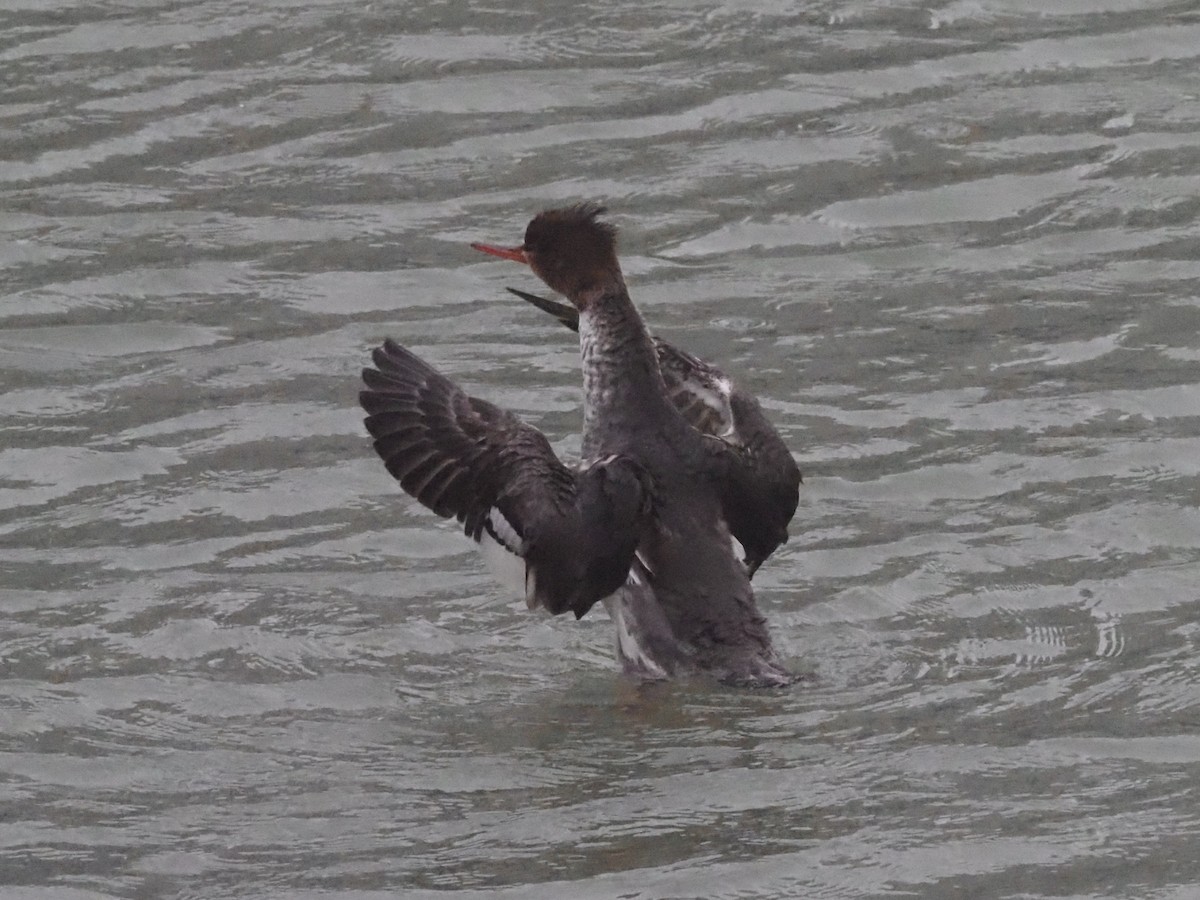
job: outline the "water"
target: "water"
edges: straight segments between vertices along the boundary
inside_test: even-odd
[[[504,5],[170,2],[17,2],[0,11],[0,590],[0,896],[7,898],[671,898],[1050,897],[1179,900],[1200,896],[1200,30],[1195,4],[1131,0],[905,3]],[[626,273],[647,319],[668,338],[721,364],[763,398],[807,474],[792,539],[755,578],[782,653],[814,680],[789,692],[742,692],[696,680],[639,690],[618,677],[604,615],[545,621],[498,594],[455,529],[403,498],[369,449],[355,402],[359,369],[384,335],[406,342],[478,394],[517,410],[571,454],[580,422],[578,359],[569,334],[501,290],[537,287],[527,272],[469,251],[467,241],[513,242],[537,208],[591,197],[606,200],[622,230]]]

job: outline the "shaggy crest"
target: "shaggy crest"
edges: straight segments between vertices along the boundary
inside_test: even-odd
[[[616,258],[616,226],[598,219],[606,208],[591,201],[567,207],[542,211],[531,221],[526,230],[523,248],[535,272],[553,288],[568,296],[576,295],[620,271]]]

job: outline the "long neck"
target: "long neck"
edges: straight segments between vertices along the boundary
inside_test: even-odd
[[[582,298],[579,330],[585,393],[583,448],[584,458],[591,458],[614,448],[660,419],[662,409],[669,408],[654,347],[641,318],[621,282],[596,291],[590,296]]]

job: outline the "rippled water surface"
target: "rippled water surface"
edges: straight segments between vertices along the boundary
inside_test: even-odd
[[[669,898],[1048,897],[1183,900],[1200,896],[1200,23],[1195,3],[1117,0],[909,2],[504,4],[15,0],[0,6],[0,896],[6,898]],[[384,335],[412,346],[476,393],[521,412],[569,455],[578,447],[580,380],[572,336],[501,289],[537,286],[527,271],[470,252],[468,241],[514,242],[537,208],[589,198],[606,200],[622,229],[626,276],[648,320],[661,334],[723,366],[761,396],[805,469],[806,485],[790,541],[755,578],[782,652],[811,682],[784,692],[733,691],[699,679],[640,689],[619,677],[605,615],[544,620],[501,595],[455,528],[404,498],[369,449],[356,403],[358,371]]]

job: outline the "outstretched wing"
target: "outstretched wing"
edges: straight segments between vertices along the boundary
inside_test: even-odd
[[[735,450],[729,465],[721,497],[722,506],[729,529],[745,551],[744,559],[750,575],[788,538],[788,526],[798,505],[801,474],[797,464],[778,433],[767,419],[756,398],[734,390],[730,395],[729,408],[736,442],[730,441]]]
[[[653,339],[668,397],[687,421],[700,432],[718,439],[726,446],[721,452],[725,477],[721,493],[723,510],[731,532],[745,550],[745,563],[751,575],[788,536],[787,527],[797,507],[801,474],[792,456],[754,397],[739,390],[721,370],[657,337]],[[573,306],[508,287],[510,292],[553,316],[570,329],[578,331],[579,313]]]
[[[558,613],[571,609],[578,617],[625,582],[639,536],[650,515],[650,485],[642,468],[621,456],[599,461],[582,472],[569,469],[558,459],[544,435],[506,410],[471,396],[404,347],[390,340],[373,352],[375,367],[362,370],[366,389],[359,394],[376,451],[404,490],[438,515],[458,518],[468,536],[482,545],[492,545],[522,562],[526,602]]]

